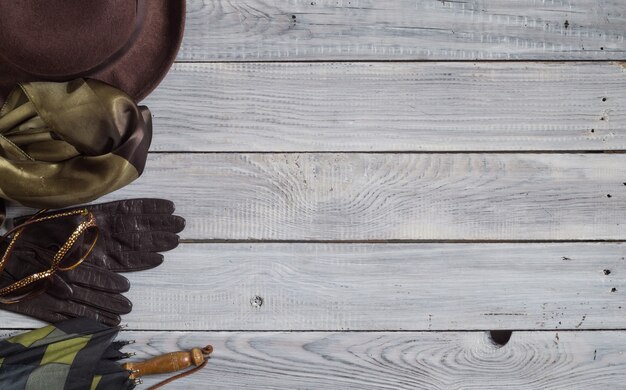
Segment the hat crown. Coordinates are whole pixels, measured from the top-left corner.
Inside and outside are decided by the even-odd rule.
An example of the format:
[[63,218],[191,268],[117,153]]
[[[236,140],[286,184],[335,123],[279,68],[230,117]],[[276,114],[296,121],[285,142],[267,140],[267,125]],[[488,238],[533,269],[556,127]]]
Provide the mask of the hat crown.
[[0,56],[6,61],[30,74],[50,79],[79,76],[107,63],[131,41],[140,21],[138,15],[138,1],[120,0],[48,0],[44,1],[32,0],[19,1],[0,1]]

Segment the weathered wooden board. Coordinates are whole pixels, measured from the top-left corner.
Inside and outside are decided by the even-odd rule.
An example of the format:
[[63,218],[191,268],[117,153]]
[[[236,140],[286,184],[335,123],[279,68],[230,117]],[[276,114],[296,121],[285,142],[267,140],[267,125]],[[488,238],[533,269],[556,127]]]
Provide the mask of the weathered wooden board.
[[[514,332],[506,345],[502,346],[493,343],[487,332],[452,333],[420,333],[416,332],[374,333],[239,333],[125,332],[121,337],[134,339],[138,342],[126,349],[138,352],[138,359],[170,351],[202,346],[211,343],[216,349],[207,367],[198,373],[167,386],[167,389],[425,389],[512,389],[521,390],[620,389],[626,380],[626,332],[603,332]],[[145,378],[145,385],[151,385],[168,376]]]
[[149,168],[138,181],[102,200],[136,197],[164,197],[176,201],[180,214],[187,218],[187,229],[181,234],[184,239],[217,240],[622,240],[626,238],[626,154],[365,154],[359,153],[265,154],[212,153],[208,154],[152,154],[148,162]]
[[418,0],[207,0],[189,0],[185,36],[177,59],[186,61],[331,60],[415,60],[434,59],[457,60],[490,59],[625,59],[626,14],[623,0],[468,0],[464,1]]
[[626,328],[626,309],[623,296],[626,291],[626,248],[619,244],[480,244],[466,245],[446,244],[417,245],[283,244],[188,244],[169,256],[162,269],[135,275],[131,278],[135,285],[129,296],[138,304],[138,311],[128,316],[127,321],[132,328],[145,330],[158,323],[159,329],[196,330],[252,329],[259,330],[309,330],[487,329],[504,328],[527,329],[567,329]]
[[[157,269],[129,275],[133,287],[128,295],[135,304],[133,313],[123,319],[132,329],[193,330],[387,330],[548,329],[625,329],[626,325],[624,294],[626,290],[626,244],[610,243],[510,244],[274,244],[185,244],[167,255],[166,262]],[[24,328],[34,324],[20,317],[0,313],[2,327]]]
[[424,151],[625,150],[626,143],[626,67],[617,63],[437,63],[256,63],[234,64],[177,64],[161,85],[146,101],[154,116],[155,136],[152,150],[165,151]]

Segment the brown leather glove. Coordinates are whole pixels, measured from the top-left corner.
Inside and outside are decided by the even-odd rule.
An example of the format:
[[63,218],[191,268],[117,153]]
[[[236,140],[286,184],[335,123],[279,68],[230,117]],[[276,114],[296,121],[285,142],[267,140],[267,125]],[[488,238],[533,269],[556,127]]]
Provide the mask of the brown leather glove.
[[[73,270],[54,274],[46,284],[46,288],[42,285],[34,286],[38,291],[33,295],[17,303],[9,304],[0,304],[1,309],[23,314],[52,323],[75,317],[86,317],[94,319],[108,325],[116,325],[120,323],[120,315],[129,313],[132,308],[132,303],[120,293],[128,291],[130,285],[127,279],[120,275],[108,270],[84,263]],[[11,258],[7,263],[5,270],[0,274],[0,286],[4,287],[33,274],[47,269],[51,258],[54,254],[49,251],[37,248],[21,247],[13,251]],[[6,243],[2,249],[6,249]]]
[[[163,257],[159,252],[168,251],[178,246],[179,240],[178,234],[185,228],[185,220],[181,217],[173,214],[175,207],[173,202],[162,199],[144,198],[118,201],[62,210],[41,214],[40,217],[56,213],[81,209],[85,209],[94,214],[99,231],[99,237],[94,248],[85,262],[117,272],[131,272],[153,268],[163,263]],[[57,219],[29,226],[19,240],[44,248],[55,250],[64,242],[81,220],[80,216]],[[13,225],[17,226],[27,220],[30,216],[15,218]]]
[[[86,235],[78,235],[73,248],[82,248],[76,253],[69,253],[66,257],[73,261],[84,254],[89,253],[82,264],[70,271],[56,272],[47,285],[43,294],[13,304],[3,305],[5,309],[22,313],[51,322],[77,316],[93,318],[109,325],[117,325],[120,320],[119,315],[128,313],[133,305],[120,294],[129,288],[128,281],[116,272],[128,272],[154,268],[163,262],[163,256],[157,252],[171,250],[178,245],[178,233],[184,228],[185,222],[183,218],[173,215],[174,207],[172,202],[160,199],[132,199],[38,214],[36,218],[44,221],[29,225],[22,230],[0,282],[0,288],[38,272],[45,271],[52,262],[55,255],[85,218],[84,214],[74,212],[84,210],[95,217],[95,223],[99,231],[99,236],[91,251],[86,250],[90,245],[92,239]],[[16,218],[14,227],[28,222],[33,216]],[[46,217],[73,213],[73,215],[58,217],[45,221]]]

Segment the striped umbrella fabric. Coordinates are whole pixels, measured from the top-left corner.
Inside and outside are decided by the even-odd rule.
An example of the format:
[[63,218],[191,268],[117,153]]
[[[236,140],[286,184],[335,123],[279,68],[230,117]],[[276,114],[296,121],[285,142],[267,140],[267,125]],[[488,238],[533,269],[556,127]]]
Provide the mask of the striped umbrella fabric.
[[119,327],[110,327],[86,318],[75,318],[28,332],[0,341],[0,389],[5,390],[129,390],[135,387],[134,381],[129,378],[129,372],[121,367],[118,361],[127,357],[120,349],[128,343],[118,341],[114,341],[119,331]]

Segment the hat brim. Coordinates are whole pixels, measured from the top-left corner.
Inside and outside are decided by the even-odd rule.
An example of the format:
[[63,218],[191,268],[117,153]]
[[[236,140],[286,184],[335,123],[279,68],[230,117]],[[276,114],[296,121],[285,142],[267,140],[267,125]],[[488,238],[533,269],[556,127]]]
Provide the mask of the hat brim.
[[[140,101],[153,91],[165,76],[175,59],[182,40],[185,20],[185,0],[164,0],[166,1],[150,2],[147,8],[144,21],[132,45],[123,53],[110,62],[98,67],[93,73],[88,72],[65,78],[46,79],[26,72],[5,61],[0,56],[0,107],[4,104],[6,98],[16,84],[23,82],[38,81],[67,81],[76,77],[92,78],[105,82],[123,91],[136,100]],[[66,60],[71,61],[71,57]]]

